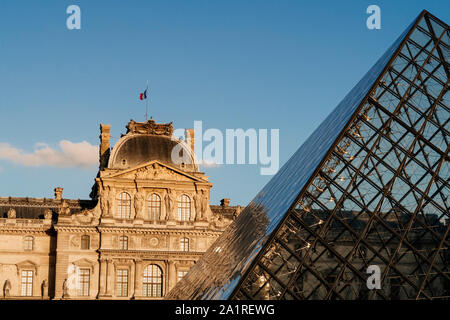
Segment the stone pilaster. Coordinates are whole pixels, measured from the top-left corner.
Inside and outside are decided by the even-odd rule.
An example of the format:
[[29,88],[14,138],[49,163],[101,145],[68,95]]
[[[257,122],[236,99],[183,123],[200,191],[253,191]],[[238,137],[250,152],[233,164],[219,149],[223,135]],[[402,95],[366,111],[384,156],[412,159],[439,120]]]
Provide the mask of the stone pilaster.
[[137,297],[142,296],[142,259],[135,259],[135,274],[134,283],[135,281],[134,288],[134,297]]
[[168,262],[168,266],[167,270],[168,274],[168,282],[166,294],[174,287],[177,281],[177,276],[176,269],[174,261],[170,260]]
[[113,295],[115,271],[114,273],[114,264],[112,259],[107,259],[107,270],[106,289],[106,296],[110,297]]
[[99,261],[99,297],[104,296],[105,296],[106,292],[107,271],[107,263],[106,259],[102,258]]
[[63,299],[63,285],[68,276],[68,272],[69,259],[68,254],[64,251],[69,248],[69,235],[66,233],[58,233],[58,240],[57,238],[58,248],[56,254],[55,280],[55,299]]

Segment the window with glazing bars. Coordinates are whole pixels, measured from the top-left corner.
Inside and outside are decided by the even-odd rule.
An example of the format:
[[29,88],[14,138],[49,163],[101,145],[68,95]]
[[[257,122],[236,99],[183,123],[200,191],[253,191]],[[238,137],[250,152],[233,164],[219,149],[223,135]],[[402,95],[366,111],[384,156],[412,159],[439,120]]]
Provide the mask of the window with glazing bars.
[[178,220],[181,221],[188,221],[190,220],[191,210],[191,202],[190,198],[186,195],[181,195],[178,201]]
[[25,243],[24,247],[26,247],[23,249],[28,250],[33,250],[33,244],[34,238],[31,236],[26,236],[25,239]]
[[180,251],[189,251],[189,239],[184,237],[180,239]]
[[89,296],[90,278],[90,269],[86,268],[80,268],[79,270],[78,283],[78,295],[81,296]]
[[160,196],[155,193],[151,194],[148,200],[148,206],[149,218],[150,220],[155,221],[160,220],[161,210],[161,200]]
[[122,250],[128,250],[128,237],[126,236],[120,236],[119,241],[121,251]]
[[128,296],[128,270],[126,269],[119,269],[117,270],[116,279],[116,284],[117,286],[116,291],[116,295],[120,297],[124,297]]
[[143,284],[143,296],[148,297],[161,297],[162,295],[163,275],[161,269],[157,265],[151,264],[144,269]]
[[33,271],[31,270],[24,270],[22,271],[21,272],[21,296],[32,296],[33,284]]
[[81,238],[81,249],[84,250],[88,250],[90,247],[90,236],[88,235],[83,235]]
[[123,219],[128,219],[130,218],[131,210],[131,197],[128,193],[124,192],[123,192],[118,195],[117,202],[117,217]]

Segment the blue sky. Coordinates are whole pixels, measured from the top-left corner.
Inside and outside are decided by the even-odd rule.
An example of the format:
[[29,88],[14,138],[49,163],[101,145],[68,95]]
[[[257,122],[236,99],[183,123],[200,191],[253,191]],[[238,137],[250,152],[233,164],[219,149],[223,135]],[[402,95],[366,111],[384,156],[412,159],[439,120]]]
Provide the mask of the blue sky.
[[[22,150],[18,157],[40,148],[59,151],[64,145],[59,142],[67,139],[69,145],[85,141],[92,145],[98,145],[99,123],[109,123],[112,127],[113,144],[125,130],[125,126],[130,119],[145,121],[145,105],[136,98],[144,88],[146,80],[150,80],[150,113],[157,122],[173,122],[175,128],[193,127],[194,120],[203,120],[203,129],[217,128],[225,132],[225,128],[280,128],[280,166],[285,162],[420,12],[424,8],[445,21],[450,21],[450,1],[209,1],[69,1],[59,0],[37,1],[1,0],[0,8],[0,144],[12,150]],[[53,197],[53,187],[64,186],[64,197],[87,199],[98,168],[77,163],[76,149],[71,149],[75,166],[61,168],[51,153],[49,164],[33,166],[23,159],[0,157],[0,196]],[[256,165],[224,165],[214,168],[204,168],[214,185],[211,195],[211,203],[218,203],[221,198],[230,197],[232,204],[246,205],[271,177],[260,175],[260,167]],[[81,30],[67,30],[66,25],[66,7],[76,3],[81,9]],[[381,9],[381,30],[366,29],[366,7],[376,3]]]

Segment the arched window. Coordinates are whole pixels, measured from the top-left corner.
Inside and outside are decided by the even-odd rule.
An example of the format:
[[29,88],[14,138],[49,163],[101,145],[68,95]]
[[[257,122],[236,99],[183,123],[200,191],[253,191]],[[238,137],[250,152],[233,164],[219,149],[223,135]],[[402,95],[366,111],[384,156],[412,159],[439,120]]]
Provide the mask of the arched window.
[[183,221],[188,221],[190,220],[191,210],[191,202],[190,198],[186,195],[185,196],[184,194],[179,197],[178,202],[178,220]]
[[26,236],[24,240],[25,241],[24,244],[24,249],[27,250],[33,250],[33,246],[34,238],[31,236]]
[[180,239],[180,250],[183,251],[189,251],[189,239],[184,237]]
[[118,195],[117,200],[117,217],[123,219],[128,219],[130,218],[131,210],[131,197],[128,193],[124,192],[123,192]]
[[128,250],[128,237],[126,236],[120,236],[119,239],[120,249],[123,250]]
[[85,235],[81,236],[81,249],[84,250],[88,250],[90,247],[90,236],[88,235]]
[[144,269],[143,280],[143,296],[148,297],[162,297],[163,274],[161,269],[158,265],[150,264]]
[[148,205],[149,219],[153,221],[160,220],[161,212],[161,199],[159,195],[155,193],[153,193],[149,196],[148,201]]

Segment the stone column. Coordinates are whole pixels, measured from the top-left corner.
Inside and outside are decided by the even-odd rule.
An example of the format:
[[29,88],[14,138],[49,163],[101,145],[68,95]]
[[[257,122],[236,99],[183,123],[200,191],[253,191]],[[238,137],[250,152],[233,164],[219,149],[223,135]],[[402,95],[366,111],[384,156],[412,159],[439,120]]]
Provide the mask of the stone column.
[[106,293],[106,289],[107,283],[106,285],[107,277],[107,262],[105,258],[101,258],[99,261],[99,297],[102,296],[104,296]]
[[142,296],[142,259],[135,259],[135,274],[134,283],[135,281],[134,288],[134,297],[138,297]]
[[107,259],[107,270],[106,289],[106,296],[112,297],[111,296],[113,295],[114,283],[114,264],[112,259]]
[[177,281],[177,274],[175,264],[175,262],[171,260],[169,260],[168,263],[168,269],[167,267],[168,276],[167,293],[174,287]]
[[130,271],[130,275],[128,279],[128,283],[129,289],[128,296],[132,298],[133,299],[135,295],[135,281],[136,267],[136,263],[135,259],[133,259],[131,265]]

